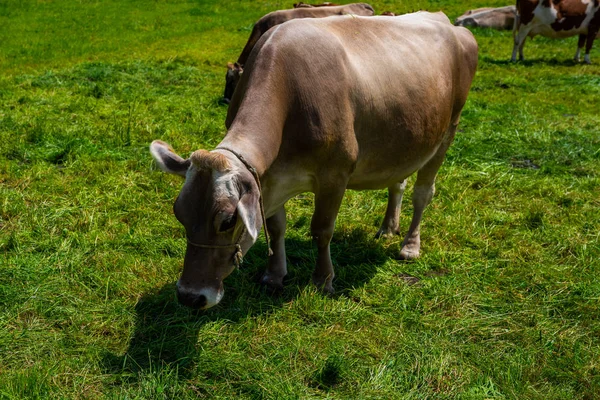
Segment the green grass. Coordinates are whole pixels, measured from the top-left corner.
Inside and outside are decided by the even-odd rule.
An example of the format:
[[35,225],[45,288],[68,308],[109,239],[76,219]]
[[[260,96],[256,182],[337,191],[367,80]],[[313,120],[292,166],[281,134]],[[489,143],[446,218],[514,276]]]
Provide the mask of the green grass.
[[[199,147],[214,148],[223,136],[226,108],[218,104],[224,85],[225,63],[237,59],[254,21],[267,12],[292,5],[282,1],[0,1],[0,316],[0,399],[87,398],[257,398],[548,399],[594,399],[600,397],[600,116],[600,51],[592,50],[593,66],[572,63],[577,38],[553,41],[538,37],[525,45],[526,63],[510,64],[511,32],[475,30],[480,49],[480,66],[455,141],[439,174],[436,197],[426,211],[422,228],[422,259],[409,263],[396,260],[401,238],[378,242],[373,237],[385,212],[386,192],[347,192],[331,247],[337,275],[335,297],[324,297],[308,284],[316,256],[309,234],[312,194],[289,201],[287,245],[290,270],[285,291],[278,298],[267,295],[253,281],[264,267],[266,247],[262,237],[249,253],[242,268],[225,281],[226,294],[222,304],[206,312],[194,312],[177,304],[174,287],[185,252],[184,232],[170,210],[182,181],[157,171],[146,148],[152,139],[164,139],[185,155]],[[449,1],[372,1],[377,11],[445,10],[451,18],[484,3]],[[410,195],[406,198],[400,226],[406,231],[411,212]]]

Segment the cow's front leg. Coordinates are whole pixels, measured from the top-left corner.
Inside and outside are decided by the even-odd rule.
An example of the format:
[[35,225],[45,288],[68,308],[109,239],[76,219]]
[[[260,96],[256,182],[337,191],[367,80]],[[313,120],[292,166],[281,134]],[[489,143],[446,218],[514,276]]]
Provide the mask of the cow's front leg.
[[271,238],[271,246],[273,253],[268,259],[267,267],[263,275],[260,280],[261,284],[274,291],[278,291],[283,289],[283,280],[287,273],[287,267],[284,236],[286,228],[286,219],[285,208],[282,206],[275,214],[266,220],[267,228]]
[[392,237],[399,234],[399,217],[401,209],[402,198],[406,187],[406,179],[388,188],[388,202],[385,216],[381,226],[376,235],[376,238],[385,237]]
[[311,225],[311,232],[317,247],[317,260],[312,279],[314,284],[319,288],[328,293],[334,293],[332,282],[334,276],[334,272],[330,254],[330,242],[333,235],[336,219],[345,189],[346,180],[339,180],[334,184],[337,186],[320,187],[315,196],[315,211],[312,218]]

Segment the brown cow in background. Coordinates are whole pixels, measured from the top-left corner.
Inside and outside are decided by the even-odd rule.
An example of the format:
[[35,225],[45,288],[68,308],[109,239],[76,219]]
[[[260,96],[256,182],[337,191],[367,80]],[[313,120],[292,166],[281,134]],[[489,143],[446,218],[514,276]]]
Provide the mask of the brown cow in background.
[[374,10],[371,5],[364,3],[355,3],[341,6],[305,7],[275,11],[263,16],[254,26],[249,38],[236,63],[235,64],[229,63],[226,75],[226,83],[223,101],[228,104],[230,101],[240,76],[243,72],[243,67],[255,45],[263,34],[273,27],[293,19],[308,18],[320,18],[337,15],[343,15],[350,14],[362,16],[370,16],[374,15]]

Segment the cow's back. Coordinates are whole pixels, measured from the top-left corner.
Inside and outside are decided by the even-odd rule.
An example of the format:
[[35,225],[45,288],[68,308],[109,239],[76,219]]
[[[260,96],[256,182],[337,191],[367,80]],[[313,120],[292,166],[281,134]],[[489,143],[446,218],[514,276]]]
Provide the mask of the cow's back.
[[[256,112],[262,112],[264,121],[270,118],[269,126],[279,125],[284,135],[281,139],[281,157],[322,160],[334,157],[340,152],[356,160],[356,171],[348,186],[357,188],[384,187],[399,178],[388,173],[395,163],[400,175],[413,173],[433,154],[450,124],[457,120],[466,99],[477,61],[477,44],[469,30],[453,26],[444,14],[417,13],[396,17],[334,17],[316,20],[295,20],[279,26],[263,36],[249,60],[248,65],[228,113],[228,123],[234,131],[237,121],[257,120]],[[263,114],[271,110],[277,117]],[[378,171],[384,171],[389,177],[381,176]]]

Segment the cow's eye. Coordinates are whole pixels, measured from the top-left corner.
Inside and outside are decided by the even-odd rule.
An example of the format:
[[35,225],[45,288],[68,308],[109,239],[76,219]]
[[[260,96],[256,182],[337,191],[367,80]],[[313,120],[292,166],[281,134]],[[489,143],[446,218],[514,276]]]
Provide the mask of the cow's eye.
[[236,224],[237,220],[237,214],[233,214],[228,217],[222,221],[219,227],[219,232],[225,232],[230,230],[234,228]]

